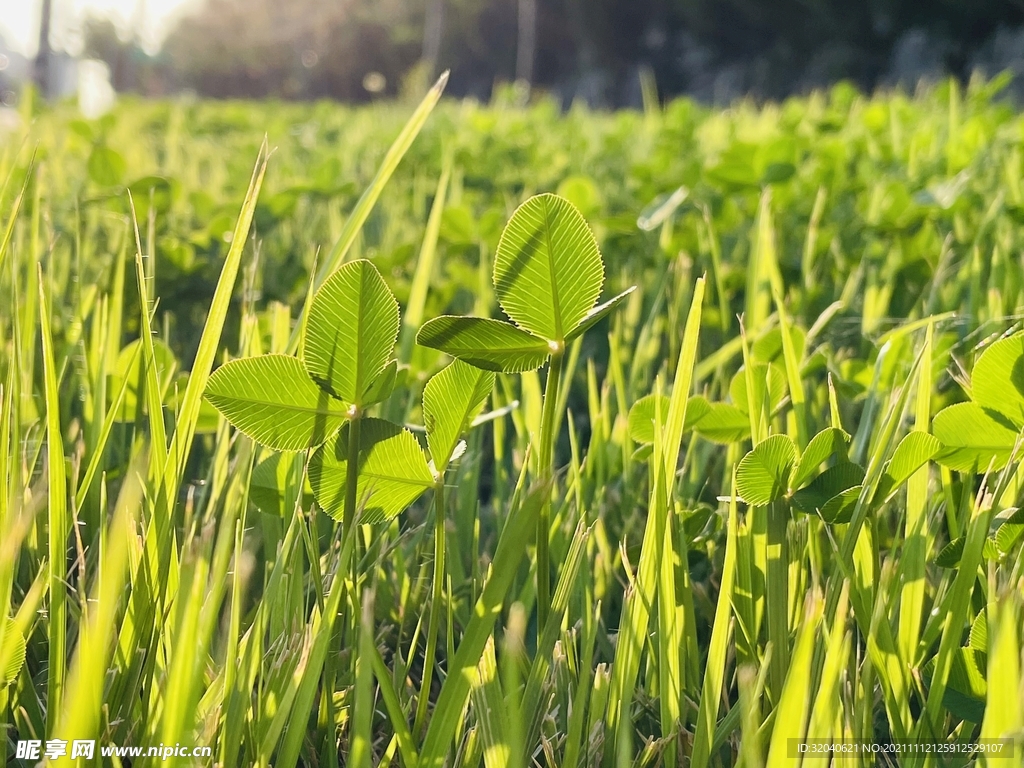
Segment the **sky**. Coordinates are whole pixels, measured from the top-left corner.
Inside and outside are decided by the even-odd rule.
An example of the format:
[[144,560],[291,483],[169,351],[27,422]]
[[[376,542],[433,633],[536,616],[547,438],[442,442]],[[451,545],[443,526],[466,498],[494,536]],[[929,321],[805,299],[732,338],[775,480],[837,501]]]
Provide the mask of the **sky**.
[[[53,0],[51,42],[55,48],[73,52],[79,41],[76,32],[80,27],[82,19],[89,15],[111,18],[125,34],[137,26],[144,47],[152,52],[156,50],[165,35],[178,17],[200,3],[202,0]],[[42,0],[0,0],[0,34],[9,48],[26,56],[33,56],[37,50],[39,23]]]

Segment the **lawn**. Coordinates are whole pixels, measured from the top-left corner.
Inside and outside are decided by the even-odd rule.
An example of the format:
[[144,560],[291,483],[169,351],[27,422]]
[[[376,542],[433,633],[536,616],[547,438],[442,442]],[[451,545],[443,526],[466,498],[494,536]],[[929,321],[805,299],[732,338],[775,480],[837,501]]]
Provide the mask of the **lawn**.
[[[782,102],[713,108],[682,99],[636,111],[600,112],[499,90],[490,104],[439,99],[443,81],[423,99],[350,107],[329,103],[122,100],[106,117],[86,122],[71,104],[24,103],[0,139],[0,715],[10,765],[59,764],[320,767],[828,766],[841,747],[845,765],[1019,765],[1024,751],[1024,452],[1024,182],[1024,118],[999,94],[1005,79],[865,95],[846,85]],[[116,757],[101,749],[158,746],[167,757]],[[95,756],[71,758],[74,741],[94,741]]]

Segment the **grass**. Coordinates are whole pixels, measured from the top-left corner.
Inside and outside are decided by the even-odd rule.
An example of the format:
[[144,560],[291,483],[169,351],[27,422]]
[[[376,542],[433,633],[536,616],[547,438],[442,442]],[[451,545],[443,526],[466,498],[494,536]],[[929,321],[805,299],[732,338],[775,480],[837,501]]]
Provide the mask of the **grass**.
[[[96,739],[99,745],[209,745],[213,759],[169,758],[179,765],[464,767],[829,765],[823,754],[792,757],[792,738],[971,743],[997,738],[1024,755],[1022,435],[1022,117],[998,98],[999,80],[865,96],[843,86],[784,103],[709,109],[681,100],[642,113],[598,113],[541,100],[524,109],[500,92],[490,105],[439,100],[444,81],[419,104],[329,105],[125,101],[101,121],[84,122],[65,104],[23,113],[23,128],[0,138],[0,715],[10,765],[35,764],[16,755],[19,740]],[[916,752],[899,758],[906,765],[968,765],[971,756]]]

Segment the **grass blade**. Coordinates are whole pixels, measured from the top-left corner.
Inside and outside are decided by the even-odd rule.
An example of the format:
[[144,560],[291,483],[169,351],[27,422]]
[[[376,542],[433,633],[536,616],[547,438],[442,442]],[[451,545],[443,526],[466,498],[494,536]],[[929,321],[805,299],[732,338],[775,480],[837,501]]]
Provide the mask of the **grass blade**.
[[389,149],[376,175],[370,185],[363,193],[346,222],[338,240],[325,259],[317,275],[314,287],[318,287],[344,260],[355,239],[378,199],[381,193],[403,157],[419,133],[444,90],[448,79],[448,72],[444,72],[428,92]]

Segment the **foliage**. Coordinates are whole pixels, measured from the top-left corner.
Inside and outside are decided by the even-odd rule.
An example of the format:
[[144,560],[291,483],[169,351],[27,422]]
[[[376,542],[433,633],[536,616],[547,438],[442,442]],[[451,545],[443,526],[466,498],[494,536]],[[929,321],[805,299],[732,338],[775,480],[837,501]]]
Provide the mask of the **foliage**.
[[0,717],[10,739],[95,737],[105,744],[210,744],[219,765],[581,766],[787,764],[789,739],[1019,740],[1024,729],[1021,666],[1024,535],[1020,434],[1024,426],[1021,233],[1022,118],[991,98],[997,87],[979,82],[964,93],[952,82],[910,99],[898,93],[864,97],[844,87],[781,104],[707,111],[683,100],[644,115],[436,101],[442,82],[407,122],[408,108],[129,102],[96,123],[46,110],[0,156],[0,642]]

